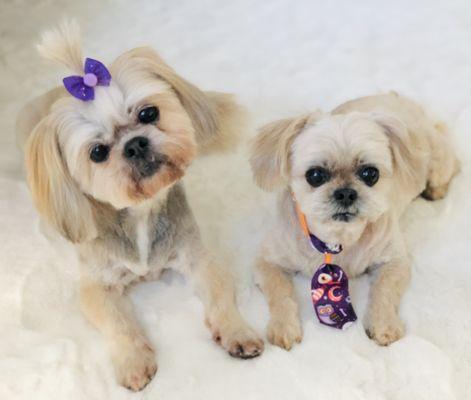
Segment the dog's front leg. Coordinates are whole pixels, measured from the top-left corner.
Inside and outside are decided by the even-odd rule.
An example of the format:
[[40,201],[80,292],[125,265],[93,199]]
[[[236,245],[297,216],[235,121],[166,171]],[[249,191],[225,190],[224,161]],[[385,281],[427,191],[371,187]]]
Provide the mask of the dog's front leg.
[[263,352],[264,346],[263,342],[256,333],[243,319],[237,307],[235,294],[234,281],[230,273],[223,267],[214,263],[208,256],[203,256],[193,269],[191,275],[197,292],[204,304],[206,317],[206,323],[213,335],[213,339],[223,347],[232,356],[245,359],[259,356]]
[[144,388],[156,373],[157,367],[153,350],[134,317],[132,304],[128,298],[116,288],[108,287],[96,282],[82,280],[80,288],[80,300],[82,311],[88,320],[103,334],[109,347],[117,378],[120,384],[135,392]]
[[263,259],[259,259],[257,263],[258,280],[259,285],[267,300],[270,312],[270,318],[267,329],[267,335],[268,339],[271,343],[289,351],[293,345],[301,342],[303,335],[298,308],[298,303],[296,298],[292,279],[277,265],[270,263]]
[[404,336],[405,330],[404,325],[398,314],[399,305],[403,294],[410,280],[410,264],[407,258],[393,260],[380,267],[377,272],[377,276],[371,288],[370,297],[370,302],[367,314],[366,328],[367,334],[379,344],[386,346],[396,341]]

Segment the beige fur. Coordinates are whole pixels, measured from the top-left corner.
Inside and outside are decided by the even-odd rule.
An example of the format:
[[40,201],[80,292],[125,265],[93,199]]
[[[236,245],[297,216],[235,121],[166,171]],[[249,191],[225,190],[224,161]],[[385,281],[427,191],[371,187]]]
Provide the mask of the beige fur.
[[262,256],[257,263],[257,267],[260,274],[260,278],[259,285],[267,300],[271,317],[267,329],[267,336],[269,341],[278,346],[289,350],[295,342],[300,343],[303,335],[301,326],[299,323],[299,307],[295,297],[294,287],[292,281],[286,276],[286,272],[279,265],[265,261]]
[[64,96],[67,93],[63,87],[58,87],[51,90],[29,102],[22,108],[19,114],[21,117],[17,119],[16,124],[17,144],[23,151],[25,148],[26,142],[32,131],[41,120],[50,113],[51,107],[55,101]]
[[120,384],[131,390],[137,391],[144,387],[152,378],[156,372],[157,368],[155,361],[154,350],[135,320],[134,313],[130,300],[114,287],[107,287],[96,282],[83,279],[81,283],[80,292],[81,309],[89,321],[102,332],[107,342],[117,377]]
[[[103,335],[109,347],[117,378],[120,384],[132,390],[141,390],[149,383],[157,369],[153,347],[135,318],[127,292],[134,283],[158,278],[164,269],[176,269],[191,279],[205,306],[206,319],[215,340],[234,357],[252,358],[263,352],[263,342],[245,322],[237,309],[232,274],[223,266],[217,264],[203,247],[198,228],[187,202],[181,180],[188,166],[198,154],[226,148],[235,142],[243,113],[231,96],[223,93],[203,92],[179,76],[151,48],[139,48],[123,54],[110,67],[112,79],[109,87],[96,87],[94,101],[83,102],[72,97],[62,88],[57,88],[27,104],[18,116],[18,139],[25,151],[27,178],[34,202],[45,224],[74,245],[80,262],[81,276],[80,298],[83,314]],[[43,55],[81,73],[82,63],[77,26],[64,24],[60,30],[45,34],[40,49]],[[150,174],[144,173],[131,157],[126,156],[125,147],[135,138],[147,140],[148,150],[141,162],[155,169]],[[141,123],[138,118],[141,109],[150,106],[158,107],[160,117],[151,123]],[[100,162],[91,161],[90,152],[96,144],[109,146],[108,158]]]
[[[260,250],[257,265],[258,282],[269,303],[271,317],[268,326],[268,340],[288,350],[303,337],[298,308],[289,273],[299,270],[312,277],[314,266],[321,264],[321,255],[311,248],[299,225],[292,198],[292,192],[306,218],[309,230],[325,242],[343,244],[343,252],[335,256],[335,263],[341,265],[352,278],[372,269],[376,276],[370,294],[370,302],[365,322],[367,332],[378,344],[387,345],[404,336],[404,325],[398,316],[399,302],[410,278],[410,259],[398,222],[399,218],[409,203],[422,192],[426,198],[435,199],[443,197],[453,176],[457,173],[459,166],[443,124],[435,123],[418,105],[392,92],[391,94],[366,97],[347,102],[328,114],[314,113],[310,116],[272,123],[263,128],[254,143],[251,159],[255,180],[265,189],[281,189],[275,226],[268,232]],[[336,217],[340,207],[333,198],[334,190],[346,187],[356,191],[358,199],[342,211],[350,213],[343,220]],[[306,182],[305,172],[318,165],[329,171],[329,179],[317,188]],[[358,172],[363,165],[372,165],[378,169],[381,178],[372,186],[367,186],[359,177]]]
[[267,190],[272,190],[275,186],[280,186],[287,183],[289,179],[289,161],[290,147],[294,138],[298,133],[306,124],[309,118],[313,119],[313,116],[305,115],[292,119],[286,119],[274,122],[262,127],[258,136],[253,143],[253,155],[250,160],[252,165],[253,172],[255,180],[259,186]]
[[203,92],[180,76],[167,64],[162,59],[154,50],[148,47],[140,47],[132,50],[124,54],[116,60],[115,64],[118,69],[120,64],[130,58],[138,62],[143,62],[147,64],[149,70],[157,76],[169,83],[178,96],[191,119],[195,130],[196,138],[202,153],[231,148],[238,140],[234,130],[238,122],[243,121],[243,110],[234,100],[232,95],[226,93],[210,92]]
[[45,58],[60,64],[64,65],[71,70],[81,75],[83,71],[83,59],[81,45],[80,29],[76,21],[72,20],[73,21],[64,20],[59,28],[43,32],[41,43],[37,45],[37,49],[41,55]]
[[92,211],[88,200],[73,181],[64,164],[58,144],[57,134],[54,128],[50,127],[48,118],[44,118],[33,130],[26,149],[26,168],[28,172],[28,180],[33,198],[37,208],[45,220],[57,230],[64,237],[74,243],[90,240],[94,238],[96,234],[95,222],[92,215]]

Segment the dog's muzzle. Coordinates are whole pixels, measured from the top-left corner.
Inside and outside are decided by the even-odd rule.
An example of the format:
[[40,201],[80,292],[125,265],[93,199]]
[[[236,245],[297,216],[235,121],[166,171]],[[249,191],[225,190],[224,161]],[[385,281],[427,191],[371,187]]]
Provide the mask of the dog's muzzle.
[[164,157],[161,155],[153,153],[149,139],[143,136],[138,136],[129,140],[124,146],[123,155],[125,159],[129,162],[140,178],[144,178],[152,176],[159,168],[164,161]]

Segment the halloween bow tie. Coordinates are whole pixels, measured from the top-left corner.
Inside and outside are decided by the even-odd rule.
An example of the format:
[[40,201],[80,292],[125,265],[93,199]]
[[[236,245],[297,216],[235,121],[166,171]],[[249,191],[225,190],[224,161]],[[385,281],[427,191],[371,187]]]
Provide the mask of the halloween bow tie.
[[85,59],[84,72],[84,76],[69,76],[63,79],[63,83],[68,92],[77,99],[84,101],[89,101],[94,99],[95,94],[94,87],[97,86],[109,86],[111,79],[111,75],[107,68],[100,62],[90,58]]
[[311,293],[314,309],[319,320],[323,324],[340,329],[347,329],[357,318],[350,299],[348,283],[348,277],[341,267],[332,263],[332,255],[340,253],[343,247],[339,244],[333,245],[324,242],[310,232],[305,217],[293,196],[294,201],[297,214],[301,227],[305,235],[309,238],[311,246],[318,251],[324,254],[324,263],[318,267],[312,278],[311,285]]

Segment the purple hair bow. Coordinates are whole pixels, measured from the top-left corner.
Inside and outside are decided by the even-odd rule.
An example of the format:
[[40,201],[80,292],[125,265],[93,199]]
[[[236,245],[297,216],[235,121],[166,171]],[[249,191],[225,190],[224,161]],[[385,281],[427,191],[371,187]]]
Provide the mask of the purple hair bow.
[[63,83],[68,92],[77,99],[84,101],[89,101],[94,99],[95,95],[94,87],[98,85],[101,86],[109,86],[111,79],[111,75],[106,67],[100,62],[90,58],[86,58],[84,68],[84,76],[69,76],[63,79]]

